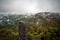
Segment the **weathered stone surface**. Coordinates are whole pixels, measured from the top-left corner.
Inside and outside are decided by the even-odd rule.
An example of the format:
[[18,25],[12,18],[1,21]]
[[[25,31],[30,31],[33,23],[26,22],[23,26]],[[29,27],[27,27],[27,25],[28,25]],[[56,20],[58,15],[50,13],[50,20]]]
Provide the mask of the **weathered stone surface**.
[[24,22],[22,21],[20,21],[19,24],[19,40],[27,40],[26,30],[26,26]]

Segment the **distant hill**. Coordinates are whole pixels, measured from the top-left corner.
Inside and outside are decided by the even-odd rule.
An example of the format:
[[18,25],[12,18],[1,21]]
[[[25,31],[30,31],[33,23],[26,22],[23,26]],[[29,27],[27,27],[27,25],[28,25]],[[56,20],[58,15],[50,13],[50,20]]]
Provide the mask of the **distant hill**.
[[41,12],[36,14],[35,13],[35,17],[41,17],[51,19],[60,19],[60,13],[56,13],[50,12]]

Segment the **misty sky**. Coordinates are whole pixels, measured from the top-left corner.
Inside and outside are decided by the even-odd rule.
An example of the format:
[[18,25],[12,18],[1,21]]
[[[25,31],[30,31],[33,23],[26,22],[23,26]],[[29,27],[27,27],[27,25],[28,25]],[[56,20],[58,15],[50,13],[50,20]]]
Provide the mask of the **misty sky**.
[[22,14],[27,13],[32,13],[33,14],[39,12],[60,12],[60,0],[0,0],[0,12],[17,12],[18,14],[21,13],[19,14],[24,13]]

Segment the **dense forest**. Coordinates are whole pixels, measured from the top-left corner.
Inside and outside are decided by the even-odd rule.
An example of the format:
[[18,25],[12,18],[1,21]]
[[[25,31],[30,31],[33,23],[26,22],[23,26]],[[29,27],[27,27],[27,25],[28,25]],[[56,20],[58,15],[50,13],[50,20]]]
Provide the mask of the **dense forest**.
[[40,12],[42,13],[36,13],[38,14],[28,16],[26,15],[16,15],[4,14],[0,14],[0,40],[17,40],[19,35],[18,30],[19,21],[23,21],[26,22],[26,32],[28,33],[26,33],[29,40],[60,40],[60,13],[44,12]]

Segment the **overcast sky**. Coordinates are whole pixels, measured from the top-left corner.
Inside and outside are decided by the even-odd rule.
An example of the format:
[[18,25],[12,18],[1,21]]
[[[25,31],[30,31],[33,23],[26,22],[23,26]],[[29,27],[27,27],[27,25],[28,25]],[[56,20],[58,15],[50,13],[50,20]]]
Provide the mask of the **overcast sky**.
[[33,14],[39,12],[60,12],[60,0],[0,0],[0,12],[18,12],[16,13],[21,14],[24,13],[22,14],[27,13],[32,13]]

